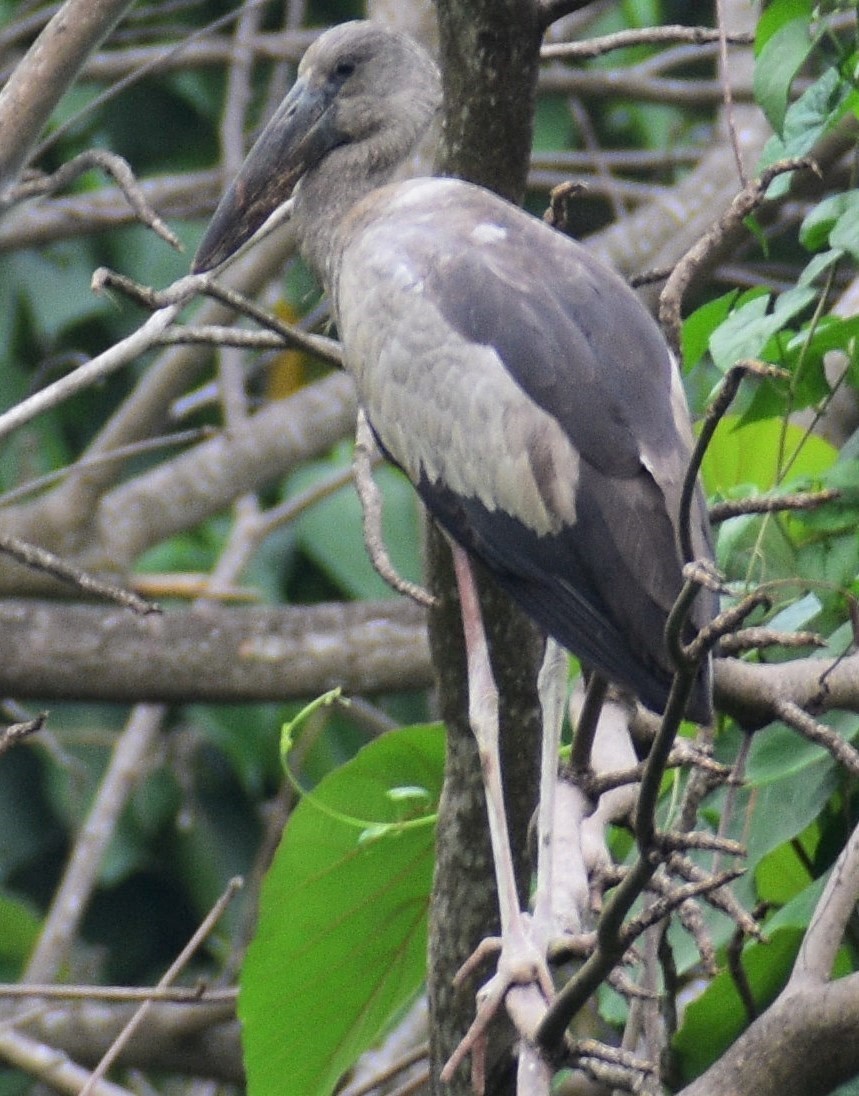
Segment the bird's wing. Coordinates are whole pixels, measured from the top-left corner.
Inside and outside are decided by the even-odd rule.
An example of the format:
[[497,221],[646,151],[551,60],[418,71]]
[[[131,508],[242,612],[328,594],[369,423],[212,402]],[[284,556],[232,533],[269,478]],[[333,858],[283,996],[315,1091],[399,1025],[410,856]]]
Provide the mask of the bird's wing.
[[335,305],[346,353],[370,421],[385,451],[406,471],[430,508],[452,535],[485,560],[511,592],[546,630],[608,674],[642,691],[636,668],[650,661],[662,689],[669,666],[661,638],[664,621],[682,583],[673,517],[688,453],[688,422],[676,422],[670,358],[656,326],[625,285],[571,242],[491,195],[459,183],[431,181],[382,190],[360,214],[366,220],[343,252],[335,284]]

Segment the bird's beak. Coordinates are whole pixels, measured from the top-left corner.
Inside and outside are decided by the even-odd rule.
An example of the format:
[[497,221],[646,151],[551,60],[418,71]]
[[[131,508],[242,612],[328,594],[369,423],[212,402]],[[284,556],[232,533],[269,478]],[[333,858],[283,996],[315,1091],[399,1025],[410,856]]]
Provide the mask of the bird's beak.
[[324,89],[300,77],[253,146],[233,183],[223,196],[194,258],[192,269],[196,274],[212,269],[233,255],[263,224],[274,211],[289,199],[299,179],[332,148],[345,140],[335,126],[330,96]]

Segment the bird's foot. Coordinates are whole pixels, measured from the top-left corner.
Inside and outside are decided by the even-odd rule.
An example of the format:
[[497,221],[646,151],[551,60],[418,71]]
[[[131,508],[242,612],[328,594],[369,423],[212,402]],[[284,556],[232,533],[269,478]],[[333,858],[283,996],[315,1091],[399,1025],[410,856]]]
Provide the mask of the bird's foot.
[[545,956],[545,947],[541,947],[532,931],[533,924],[530,918],[523,914],[504,936],[485,938],[457,972],[454,984],[460,984],[489,954],[498,953],[496,973],[478,990],[475,1019],[439,1075],[442,1082],[449,1082],[462,1062],[470,1053],[472,1062],[471,1085],[475,1093],[482,1094],[485,1086],[486,1033],[490,1024],[513,987],[536,986],[547,1003],[554,996],[554,987]]

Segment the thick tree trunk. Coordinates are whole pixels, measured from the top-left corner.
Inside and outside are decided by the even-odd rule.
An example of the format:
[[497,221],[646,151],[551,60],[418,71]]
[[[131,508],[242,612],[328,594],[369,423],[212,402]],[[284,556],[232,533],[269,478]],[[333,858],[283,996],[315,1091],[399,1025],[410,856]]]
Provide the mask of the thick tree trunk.
[[[468,722],[466,671],[458,603],[448,548],[440,532],[431,530],[428,555],[431,584],[441,603],[431,614],[430,635],[442,711],[449,732],[445,789],[439,816],[437,865],[431,912],[429,985],[434,1079],[474,1017],[474,992],[488,971],[455,991],[451,983],[457,969],[499,920],[479,762]],[[540,38],[535,5],[519,0],[440,0],[438,7],[445,106],[439,169],[491,188],[515,202],[523,199],[530,153]],[[483,611],[501,703],[502,768],[514,856],[522,900],[526,898],[528,877],[527,828],[535,806],[541,729],[535,682],[544,643],[534,627],[488,579],[481,583]],[[503,1061],[512,1035],[500,1029],[490,1051],[491,1059]],[[471,1092],[466,1069],[445,1094]]]

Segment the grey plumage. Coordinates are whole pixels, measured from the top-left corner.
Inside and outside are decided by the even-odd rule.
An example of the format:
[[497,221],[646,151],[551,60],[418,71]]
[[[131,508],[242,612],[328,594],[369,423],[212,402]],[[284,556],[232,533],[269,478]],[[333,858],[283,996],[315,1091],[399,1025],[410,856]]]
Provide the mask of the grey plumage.
[[[452,536],[486,563],[501,584],[541,626],[595,669],[631,689],[652,709],[664,708],[673,669],[663,641],[664,622],[682,583],[677,527],[680,490],[691,450],[691,430],[676,367],[656,324],[625,284],[583,248],[489,192],[457,180],[425,179],[386,184],[430,125],[439,103],[438,75],[430,59],[408,39],[366,23],[346,24],[323,36],[307,53],[295,87],[260,138],[217,212],[195,260],[195,269],[208,269],[231,254],[294,192],[293,218],[304,253],[331,296],[347,362],[372,427],[385,453],[407,473],[430,510]],[[711,555],[706,517],[700,493],[693,509],[693,544],[698,557]],[[709,669],[703,668],[689,711],[702,721],[710,715]],[[689,634],[712,618],[714,598],[700,594],[691,617]]]

